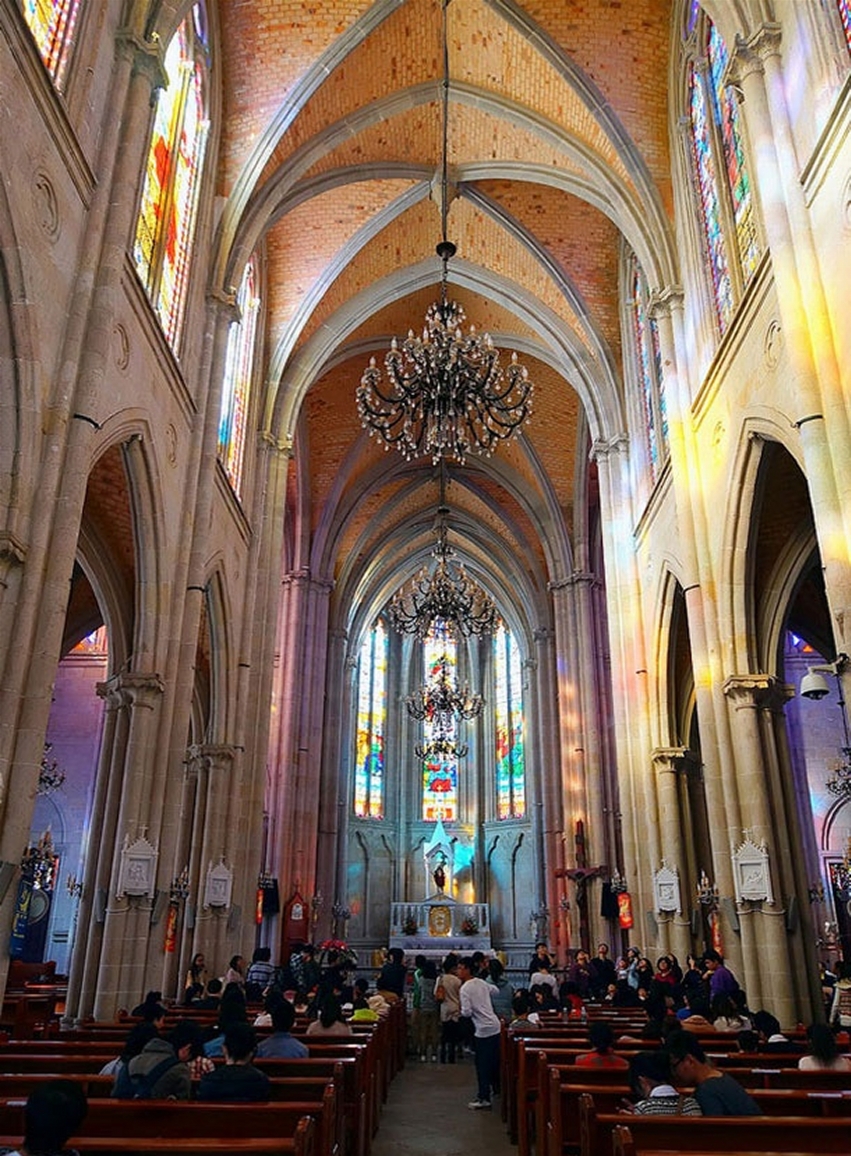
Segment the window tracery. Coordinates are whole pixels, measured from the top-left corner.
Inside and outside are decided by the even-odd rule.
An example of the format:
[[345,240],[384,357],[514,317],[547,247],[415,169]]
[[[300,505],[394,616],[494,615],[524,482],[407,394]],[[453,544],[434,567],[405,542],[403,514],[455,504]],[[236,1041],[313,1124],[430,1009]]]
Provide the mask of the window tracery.
[[207,104],[207,64],[206,23],[203,5],[198,3],[176,31],[165,54],[164,67],[168,82],[158,97],[137,222],[133,260],[171,347],[179,349],[191,259],[201,173],[208,135]]
[[218,437],[218,455],[236,496],[241,498],[242,490],[248,412],[260,301],[258,295],[256,265],[253,257],[246,266],[237,296],[239,320],[231,325],[228,336]]
[[80,5],[79,0],[22,0],[22,11],[27,24],[31,31],[42,59],[56,87],[62,89],[74,39]]
[[643,271],[634,254],[630,260],[631,305],[635,354],[639,382],[646,454],[652,481],[656,481],[669,455],[667,404],[658,329],[655,319],[649,313],[649,291]]
[[384,817],[383,788],[384,784],[387,699],[388,632],[384,621],[379,619],[365,637],[360,650],[358,676],[356,747],[354,785],[354,814],[361,818],[380,819]]

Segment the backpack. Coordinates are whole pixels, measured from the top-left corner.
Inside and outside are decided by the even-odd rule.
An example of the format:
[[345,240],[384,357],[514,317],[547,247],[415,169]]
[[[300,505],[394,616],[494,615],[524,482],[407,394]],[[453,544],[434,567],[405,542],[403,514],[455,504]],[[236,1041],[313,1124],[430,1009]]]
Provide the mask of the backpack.
[[161,1077],[176,1064],[180,1062],[176,1055],[165,1058],[145,1074],[138,1073],[131,1076],[127,1062],[121,1064],[112,1092],[112,1097],[119,1099],[147,1099],[152,1098],[154,1088]]

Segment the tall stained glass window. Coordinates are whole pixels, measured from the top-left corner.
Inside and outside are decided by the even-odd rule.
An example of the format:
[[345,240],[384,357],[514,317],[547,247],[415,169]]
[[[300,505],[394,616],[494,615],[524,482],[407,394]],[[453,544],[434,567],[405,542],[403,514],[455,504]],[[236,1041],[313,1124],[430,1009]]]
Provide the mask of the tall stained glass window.
[[185,306],[201,174],[208,133],[206,79],[208,62],[204,5],[198,3],[176,32],[167,49],[164,64],[168,87],[159,92],[137,223],[133,253],[135,264],[168,340],[174,350],[179,347]]
[[43,61],[57,87],[62,88],[73,41],[80,4],[78,0],[22,0],[23,15],[32,33]]
[[228,337],[218,438],[218,455],[236,495],[241,497],[245,448],[247,433],[246,426],[260,302],[257,293],[256,267],[253,257],[246,265],[238,295],[239,321],[231,326]]
[[[453,821],[457,818],[458,802],[458,755],[447,753],[435,755],[423,761],[423,801],[422,816],[425,821]],[[457,645],[445,622],[439,619],[434,622],[423,644],[426,683],[435,682],[440,676],[444,666],[451,686],[457,685]],[[424,745],[432,742],[438,737],[436,723],[427,717],[423,723],[423,733]],[[450,724],[449,732],[440,734],[452,744],[458,739],[458,723],[454,721]]]
[[729,58],[722,36],[702,11],[694,23],[694,57],[689,66],[688,96],[692,159],[701,214],[704,246],[711,277],[717,321],[721,334],[726,331],[742,293],[757,266],[761,250],[756,221],[756,213],[744,148],[738,107],[730,89],[723,81]]
[[664,386],[664,378],[657,324],[648,311],[648,289],[643,272],[637,260],[632,257],[631,290],[633,329],[642,408],[647,456],[652,479],[656,480],[669,454],[667,409]]
[[844,31],[847,45],[850,52],[851,50],[851,2],[848,0],[837,0],[837,6]]
[[383,819],[383,787],[385,763],[385,740],[387,709],[387,681],[388,635],[384,621],[379,619],[364,639],[360,652],[358,678],[356,755],[354,799],[354,812],[359,818]]
[[516,641],[504,623],[500,623],[494,635],[494,705],[496,748],[496,802],[498,819],[523,818],[526,813],[524,720],[522,688],[522,675],[520,651]]

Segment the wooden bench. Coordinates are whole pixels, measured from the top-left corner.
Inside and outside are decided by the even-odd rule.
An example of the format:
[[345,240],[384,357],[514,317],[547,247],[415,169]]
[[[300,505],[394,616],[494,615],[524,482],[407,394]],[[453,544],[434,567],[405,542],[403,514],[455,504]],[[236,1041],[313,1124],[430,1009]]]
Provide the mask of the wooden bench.
[[[297,1124],[291,1136],[280,1136],[265,1138],[240,1138],[237,1148],[233,1137],[185,1137],[169,1139],[166,1146],[161,1139],[121,1137],[90,1137],[83,1135],[71,1139],[69,1145],[83,1156],[163,1156],[163,1151],[180,1156],[205,1156],[220,1153],[224,1156],[232,1156],[235,1150],[247,1156],[315,1156],[315,1124],[311,1117],[303,1117]],[[20,1143],[20,1136],[0,1135],[0,1146],[12,1149]]]
[[[619,1115],[625,1099],[632,1100],[628,1083],[612,1083],[591,1088],[585,1083],[567,1084],[558,1082],[559,1071],[552,1069],[546,1121],[538,1133],[538,1156],[563,1156],[578,1149],[581,1141],[580,1102],[583,1095],[591,1095],[597,1115]],[[776,1088],[759,1090],[752,1093],[764,1115],[803,1116],[821,1118],[838,1116],[851,1117],[851,1094]]]
[[[287,1136],[293,1137],[302,1118],[311,1117],[315,1123],[314,1156],[343,1156],[337,1150],[335,1091],[329,1083],[321,1102],[312,1102],[235,1104],[231,1103],[199,1103],[168,1100],[89,1100],[87,1114],[80,1133],[80,1139],[132,1137],[136,1140],[158,1141],[160,1149],[171,1150],[172,1140],[183,1138],[197,1141],[228,1137],[232,1146],[242,1137],[273,1140]],[[24,1100],[0,1100],[0,1132],[20,1136],[24,1130]]]
[[[646,1156],[650,1151],[689,1156],[692,1152],[733,1153],[750,1152],[808,1152],[848,1156],[851,1131],[846,1118],[818,1118],[795,1116],[700,1117],[648,1116],[630,1116],[628,1128],[636,1156]],[[624,1116],[596,1112],[590,1096],[583,1096],[580,1103],[581,1142],[580,1156],[614,1156],[615,1129],[624,1126]]]

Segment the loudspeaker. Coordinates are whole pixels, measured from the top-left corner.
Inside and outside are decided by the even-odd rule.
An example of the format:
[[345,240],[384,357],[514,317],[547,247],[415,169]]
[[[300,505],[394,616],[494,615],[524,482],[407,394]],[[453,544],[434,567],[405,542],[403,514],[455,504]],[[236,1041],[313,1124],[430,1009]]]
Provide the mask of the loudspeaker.
[[785,922],[785,926],[788,933],[793,933],[797,930],[798,922],[798,905],[796,896],[792,895],[789,899],[786,911]]
[[186,930],[194,930],[195,924],[195,907],[188,899],[185,904],[184,917],[184,925]]
[[108,894],[106,889],[100,888],[95,892],[94,905],[94,916],[96,924],[103,924],[105,921]]
[[699,909],[693,909],[690,918],[690,925],[691,935],[695,938],[699,937],[701,933],[702,927],[701,913]]
[[280,903],[278,883],[277,879],[273,879],[270,886],[263,888],[262,909],[263,915],[275,915],[279,913],[280,909]]
[[730,925],[734,932],[740,933],[740,923],[734,900],[729,897],[725,897],[720,900],[721,907]]

